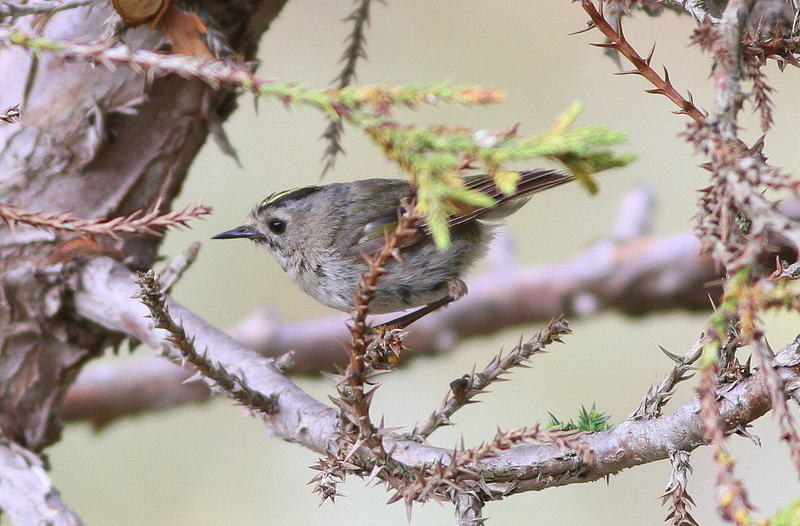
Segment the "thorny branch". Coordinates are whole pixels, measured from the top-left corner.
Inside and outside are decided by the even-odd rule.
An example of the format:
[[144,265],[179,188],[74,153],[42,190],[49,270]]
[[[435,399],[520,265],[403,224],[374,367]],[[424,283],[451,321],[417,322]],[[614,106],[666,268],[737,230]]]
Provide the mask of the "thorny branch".
[[150,312],[150,316],[153,320],[155,328],[166,330],[169,334],[168,340],[181,354],[184,360],[191,363],[197,370],[195,381],[205,376],[239,403],[255,411],[259,411],[265,414],[271,414],[277,411],[274,397],[266,397],[248,386],[240,376],[233,374],[222,367],[213,363],[206,353],[199,353],[195,348],[193,340],[188,337],[183,327],[173,319],[166,304],[160,281],[154,270],[139,274],[138,284],[141,289],[140,299]]
[[789,37],[785,37],[781,34],[771,33],[764,35],[759,35],[745,42],[747,54],[756,59],[762,62],[769,58],[775,59],[782,71],[788,63],[800,69],[800,62],[797,55],[800,50],[800,36]]
[[92,4],[95,0],[30,0],[23,3],[19,2],[3,2],[0,6],[0,18],[9,17],[16,17],[39,14],[50,14],[65,10]]
[[717,379],[719,372],[716,361],[716,355],[719,351],[718,341],[707,344],[703,354],[709,355],[702,367],[699,374],[699,383],[697,390],[700,402],[700,413],[705,431],[705,435],[711,446],[712,453],[717,469],[717,476],[715,484],[717,490],[716,497],[720,507],[720,514],[727,520],[735,523],[739,526],[745,526],[751,523],[750,513],[754,509],[749,500],[748,493],[741,480],[736,477],[734,471],[735,462],[726,445],[726,427],[721,415],[720,405],[717,396]]
[[451,382],[449,390],[441,406],[431,414],[425,424],[412,432],[412,437],[427,439],[434,431],[440,427],[451,424],[450,417],[459,409],[470,403],[475,396],[486,392],[486,388],[503,375],[508,373],[511,368],[522,366],[533,355],[543,352],[544,347],[554,342],[561,342],[560,337],[571,332],[566,320],[560,319],[553,319],[547,327],[541,330],[525,344],[521,342],[505,356],[498,354],[487,366],[483,371],[476,373],[475,371]]
[[714,74],[715,78],[715,95],[713,114],[710,124],[723,141],[734,141],[738,140],[737,116],[744,98],[741,90],[742,70],[742,48],[741,43],[747,17],[755,0],[734,0],[729,1],[719,25],[716,26],[715,35],[709,35],[713,39],[712,50],[715,54]]
[[[355,115],[350,110],[371,108],[373,114],[384,115],[392,105],[418,106],[422,104],[433,104],[453,102],[463,105],[479,105],[498,102],[504,98],[502,92],[477,87],[455,88],[441,86],[403,90],[385,86],[370,86],[362,88],[352,88],[345,97],[340,97],[342,90],[333,89],[322,92],[298,85],[279,84],[258,76],[249,65],[238,65],[219,60],[213,60],[177,54],[164,54],[142,49],[132,50],[126,45],[115,41],[85,44],[52,40],[30,32],[0,27],[0,47],[17,46],[36,52],[48,51],[66,60],[82,60],[92,64],[112,69],[118,65],[125,65],[140,73],[146,73],[149,79],[158,73],[164,74],[173,73],[183,77],[201,80],[213,88],[224,86],[237,86],[256,95],[275,98],[286,104],[306,105],[320,110],[330,117],[339,118],[344,115],[354,119]],[[343,99],[347,99],[348,107],[342,107]]]
[[661,409],[671,398],[677,384],[690,378],[694,375],[691,371],[693,365],[700,357],[707,339],[704,334],[698,341],[687,353],[682,356],[675,355],[662,348],[662,352],[670,358],[675,364],[674,368],[658,384],[651,387],[637,409],[629,418],[634,419],[649,419],[661,416]]
[[[370,8],[374,0],[356,0],[357,5],[354,10],[344,21],[353,23],[353,28],[347,39],[348,43],[339,61],[344,63],[342,70],[334,81],[337,88],[343,88],[352,84],[356,79],[356,65],[359,59],[366,59],[366,29],[370,22]],[[324,164],[322,172],[322,177],[334,168],[338,156],[344,152],[341,142],[341,137],[344,129],[342,121],[335,119],[330,119],[328,126],[322,136],[328,143],[322,157]]]
[[[795,254],[800,245],[800,234],[783,215],[777,212],[759,189],[760,182],[768,178],[780,179],[778,172],[767,166],[760,151],[743,151],[743,145],[736,137],[737,122],[735,117],[740,105],[738,81],[735,74],[728,76],[724,74],[719,77],[722,87],[717,93],[722,102],[716,107],[708,126],[692,138],[702,149],[709,148],[711,155],[712,185],[703,192],[698,230],[718,261],[728,270],[725,297],[738,306],[736,313],[729,316],[727,323],[742,330],[741,344],[751,343],[754,334],[750,325],[744,326],[744,317],[752,319],[759,314],[751,306],[740,302],[732,288],[731,276],[750,275],[749,285],[755,285],[761,278],[755,266],[768,243],[765,238],[776,231],[791,245]],[[710,355],[701,371],[699,391],[706,428],[711,440],[713,454],[717,465],[717,496],[722,517],[739,525],[751,524],[750,513],[753,509],[743,482],[734,476],[734,461],[724,444],[724,437],[720,431],[722,424],[715,410],[718,404],[711,390],[711,382],[725,371],[717,365],[725,362],[724,355],[723,334],[718,330],[714,342],[704,350]],[[705,143],[699,137],[708,132],[709,142]],[[750,186],[743,195],[741,188]],[[729,358],[736,352],[732,348]]]
[[[798,311],[797,302],[782,295],[779,271],[771,276],[764,263],[765,255],[775,244],[788,246],[794,261],[800,251],[800,229],[795,221],[785,215],[764,193],[765,187],[798,196],[800,183],[767,164],[762,152],[763,140],[748,148],[739,138],[738,116],[744,102],[749,100],[761,116],[761,128],[766,132],[772,124],[771,89],[761,68],[767,57],[778,58],[781,69],[786,63],[799,64],[791,49],[795,43],[776,29],[771,35],[750,37],[746,32],[748,20],[756,1],[752,0],[729,0],[719,20],[704,16],[693,37],[694,42],[714,55],[715,98],[712,112],[705,118],[693,111],[671,86],[667,76],[663,81],[650,69],[650,58],[643,60],[626,42],[619,28],[615,32],[590,0],[581,2],[593,22],[611,41],[607,45],[623,54],[637,68],[629,73],[642,75],[657,87],[649,92],[664,94],[693,119],[686,136],[696,149],[710,158],[711,185],[702,191],[697,231],[715,259],[727,272],[721,306],[712,317],[705,336],[687,357],[676,359],[677,365],[672,374],[654,388],[634,415],[640,417],[658,412],[660,405],[687,370],[686,359],[700,359],[698,394],[703,425],[717,465],[716,495],[722,517],[739,525],[751,524],[752,505],[742,481],[734,475],[734,461],[726,447],[727,423],[721,415],[720,389],[728,389],[750,375],[749,366],[741,367],[736,357],[736,350],[751,344],[759,358],[764,387],[778,416],[782,438],[788,443],[793,464],[798,468],[800,440],[785,402],[790,391],[775,371],[772,354],[764,341],[759,316],[764,310],[778,306]],[[667,493],[672,494],[673,504],[670,516],[674,524],[693,523],[680,496],[682,484],[673,480]],[[752,91],[745,93],[742,81],[752,81]],[[764,52],[774,44],[775,53]]]
[[[610,48],[616,50],[629,60],[636,69],[617,73],[622,75],[633,74],[642,76],[654,85],[655,89],[647,90],[648,93],[664,95],[680,108],[676,113],[686,115],[700,123],[705,121],[705,115],[694,105],[690,95],[689,99],[683,98],[671,84],[668,73],[665,67],[663,79],[650,65],[654,49],[647,58],[642,58],[623,35],[621,21],[616,30],[611,26],[603,15],[595,6],[593,0],[582,0],[581,5],[590,17],[592,22],[592,27],[596,27],[609,39],[609,43],[592,44],[597,47]],[[601,8],[604,3],[600,1]]]
[[[336,432],[339,425],[336,411],[313,399],[286,378],[274,360],[264,358],[243,346],[221,331],[213,327],[165,294],[163,298],[173,320],[180,320],[180,328],[191,337],[187,340],[196,348],[204,349],[208,362],[225,371],[236,371],[238,377],[245,379],[248,387],[270,400],[277,400],[279,411],[275,413],[260,413],[271,436],[298,443],[315,452],[338,451]],[[117,261],[99,256],[87,263],[80,277],[80,284],[74,299],[78,314],[112,331],[118,331],[161,351],[173,361],[179,362],[183,359],[171,339],[171,332],[153,327],[150,311],[143,303],[130,299],[142,293],[134,275]]]
[[375,335],[371,334],[367,321],[369,306],[375,296],[378,280],[386,273],[389,260],[400,258],[400,248],[408,237],[414,234],[421,220],[415,213],[413,205],[407,204],[392,234],[388,236],[381,250],[372,256],[365,256],[370,269],[363,275],[355,299],[355,306],[351,316],[350,328],[351,342],[349,349],[349,363],[339,382],[340,406],[343,411],[342,417],[358,428],[358,440],[369,446],[380,460],[386,457],[386,452],[382,450],[380,440],[376,439],[374,427],[369,418],[369,407],[376,388],[365,392],[364,387],[372,370],[365,360],[370,342]]
[[758,358],[761,370],[771,397],[772,408],[776,415],[780,432],[780,438],[788,445],[790,452],[790,456],[796,472],[800,475],[800,439],[795,424],[794,418],[787,404],[786,395],[787,390],[782,380],[775,369],[774,361],[774,354],[768,346],[762,334],[755,338],[753,347]]
[[[745,99],[740,84],[745,75],[741,45],[743,21],[738,20],[748,14],[741,2],[729,3],[720,26],[715,28],[701,27],[696,34],[695,41],[715,55],[714,77],[717,88],[715,105],[707,126],[690,127],[687,137],[701,153],[708,155],[711,159],[707,166],[712,172],[711,185],[702,191],[700,203],[702,213],[698,214],[698,231],[716,259],[732,274],[757,264],[770,245],[784,243],[796,254],[800,248],[800,232],[795,221],[787,217],[763,191],[766,187],[794,195],[800,195],[800,182],[768,165],[762,152],[763,140],[748,148],[738,137],[738,114]],[[759,278],[766,269],[756,267],[752,278]]]
[[[477,448],[459,453],[414,442],[387,431],[380,434],[384,450],[391,455],[392,465],[375,473],[401,493],[400,498],[431,496],[433,492],[452,487],[445,472],[454,459],[461,459],[455,464],[469,469],[459,471],[462,481],[485,481],[475,487],[484,487],[482,498],[499,498],[506,494],[583,481],[596,480],[621,469],[669,457],[671,448],[690,451],[705,442],[703,420],[696,412],[697,400],[689,402],[670,415],[644,421],[627,420],[609,431],[579,436],[580,443],[563,443],[573,451],[592,451],[590,464],[584,463],[577,455],[564,455],[563,447],[525,445],[502,449],[501,444],[518,437],[527,441],[538,435],[533,428],[502,434],[490,449],[498,454],[485,457],[486,448]],[[176,313],[197,347],[206,348],[211,362],[222,364],[234,363],[251,388],[267,396],[276,393],[277,412],[263,416],[270,432],[285,439],[300,442],[317,451],[337,452],[340,423],[337,413],[309,397],[276,371],[273,365],[245,349],[168,298],[169,311]],[[136,289],[127,271],[115,262],[98,257],[84,272],[82,291],[75,296],[76,306],[82,315],[115,330],[121,330],[158,348],[163,346],[164,336],[143,319],[137,303],[130,300]],[[770,406],[770,398],[761,373],[756,373],[738,382],[719,398],[718,411],[727,433],[766,413]],[[777,370],[786,384],[796,385],[800,377],[797,341],[776,355]],[[358,455],[348,458],[352,470],[371,471],[371,461]],[[530,473],[511,482],[507,479],[508,472]],[[472,454],[476,464],[462,462]],[[431,485],[428,479],[440,481],[444,486]]]
[[163,214],[159,212],[160,202],[150,212],[138,211],[128,216],[121,216],[106,220],[94,221],[77,218],[66,212],[62,213],[54,213],[32,212],[13,205],[5,204],[0,204],[0,218],[12,228],[16,224],[20,223],[61,233],[71,233],[97,235],[109,235],[116,238],[121,234],[164,235],[159,229],[186,227],[188,222],[212,213],[211,207],[200,203],[188,205],[181,209]]
[[677,450],[670,453],[670,461],[672,465],[672,471],[669,483],[662,498],[665,503],[670,502],[670,511],[666,519],[673,526],[699,526],[689,511],[695,504],[693,500],[687,491],[687,474],[692,470],[689,462],[690,456],[689,452],[681,450]]
[[[783,242],[787,243],[797,252],[800,248],[800,232],[792,221],[779,211],[758,186],[765,185],[774,190],[787,190],[795,195],[800,195],[800,183],[768,165],[762,153],[763,141],[748,148],[737,136],[736,116],[745,98],[739,85],[742,79],[753,80],[754,89],[751,95],[762,116],[762,126],[768,126],[771,121],[769,92],[759,68],[760,63],[754,61],[758,52],[743,53],[744,26],[750,9],[740,10],[740,3],[729,4],[721,22],[715,25],[706,19],[693,37],[694,42],[715,54],[716,97],[714,111],[709,119],[688,100],[683,98],[671,84],[667,75],[663,79],[650,67],[651,57],[643,59],[627,41],[620,29],[614,30],[591,0],[583,0],[581,4],[592,20],[592,27],[598,27],[608,38],[611,43],[598,45],[616,49],[633,64],[635,69],[626,73],[642,75],[656,87],[648,92],[665,95],[681,108],[677,113],[689,115],[693,120],[686,135],[699,151],[712,157],[707,167],[713,172],[712,185],[703,190],[700,203],[704,213],[698,214],[698,231],[715,256],[731,272],[752,263],[766,247]],[[750,230],[746,245],[739,233],[744,226]],[[783,238],[779,240],[766,240],[768,236]]]
[[[581,441],[583,434],[574,430],[568,431],[545,428],[538,424],[532,426],[506,432],[498,430],[493,439],[472,448],[457,448],[444,459],[439,459],[426,471],[416,471],[414,479],[399,481],[388,481],[396,492],[389,502],[404,500],[410,515],[410,509],[414,502],[425,502],[431,499],[442,500],[444,495],[461,492],[467,487],[481,500],[492,498],[492,492],[487,485],[482,486],[474,482],[476,478],[482,476],[480,465],[488,460],[501,457],[503,453],[526,445],[541,444],[561,452],[565,456],[581,464],[590,464],[592,460],[592,449]],[[471,484],[464,484],[465,479],[470,480]]]

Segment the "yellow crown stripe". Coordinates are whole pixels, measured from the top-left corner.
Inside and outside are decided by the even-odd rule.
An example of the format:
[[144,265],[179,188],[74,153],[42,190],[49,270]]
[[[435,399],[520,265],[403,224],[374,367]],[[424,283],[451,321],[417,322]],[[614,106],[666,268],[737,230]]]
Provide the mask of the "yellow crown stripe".
[[298,194],[298,199],[316,192],[322,189],[324,187],[316,186],[305,186],[274,193],[265,198],[258,206],[261,207],[272,205],[280,201],[292,199],[295,194]]
[[261,205],[266,205],[271,203],[281,198],[292,194],[306,187],[299,188],[295,188],[279,192],[274,193],[270,195],[262,201]]

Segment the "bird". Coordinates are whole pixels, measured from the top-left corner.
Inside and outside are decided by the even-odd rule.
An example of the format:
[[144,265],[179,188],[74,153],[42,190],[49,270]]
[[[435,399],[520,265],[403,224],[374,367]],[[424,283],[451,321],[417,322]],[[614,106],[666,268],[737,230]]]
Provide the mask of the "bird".
[[[301,289],[325,306],[348,312],[354,308],[359,285],[369,266],[367,257],[378,252],[397,225],[400,215],[416,193],[405,179],[372,179],[301,187],[274,193],[256,205],[243,225],[216,235],[212,239],[247,238],[266,248]],[[494,200],[494,206],[472,206],[459,202],[448,220],[450,243],[446,248],[437,247],[426,222],[417,222],[413,231],[400,246],[399,257],[388,261],[385,274],[378,280],[369,311],[373,314],[391,313],[422,306],[429,312],[463,296],[467,289],[461,277],[487,250],[499,221],[520,209],[533,194],[575,180],[571,174],[552,169],[521,170],[515,190],[507,195],[501,191],[492,177],[483,174],[464,176],[465,188],[485,194]]]

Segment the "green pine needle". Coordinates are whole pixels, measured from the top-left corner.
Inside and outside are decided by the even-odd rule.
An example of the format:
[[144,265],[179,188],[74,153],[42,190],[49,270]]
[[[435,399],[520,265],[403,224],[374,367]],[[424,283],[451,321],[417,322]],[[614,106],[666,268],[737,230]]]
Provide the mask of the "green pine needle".
[[571,419],[566,422],[560,421],[553,413],[548,413],[550,418],[547,425],[552,428],[556,428],[567,431],[570,430],[578,430],[586,432],[599,432],[609,430],[614,426],[609,423],[610,415],[603,413],[597,411],[594,403],[589,411],[582,405],[578,415],[577,422],[575,422]]

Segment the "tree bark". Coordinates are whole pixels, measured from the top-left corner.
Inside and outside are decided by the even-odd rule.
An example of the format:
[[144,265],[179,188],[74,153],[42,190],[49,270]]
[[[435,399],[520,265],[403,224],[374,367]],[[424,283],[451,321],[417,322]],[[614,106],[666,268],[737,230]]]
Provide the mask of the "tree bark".
[[[0,107],[21,104],[22,124],[0,126],[0,181],[3,203],[43,212],[68,212],[85,219],[111,218],[161,206],[165,211],[180,189],[188,168],[212,128],[227,117],[236,106],[232,92],[213,89],[201,82],[172,75],[154,76],[125,67],[111,69],[78,62],[67,63],[53,54],[34,55],[18,49],[0,50]],[[75,315],[71,303],[76,273],[84,263],[99,254],[110,255],[132,269],[148,268],[156,256],[161,238],[154,236],[83,239],[27,227],[0,225],[0,430],[7,437],[36,452],[59,439],[61,425],[53,412],[84,363],[122,338]],[[236,54],[249,61],[255,57],[258,39],[282,9],[286,0],[203,2],[201,18],[212,21]],[[116,17],[108,2],[97,3],[43,17],[20,18],[19,25],[35,26],[46,37],[61,40],[100,40]],[[159,28],[142,26],[123,32],[122,39],[130,48],[159,50],[167,44]]]

